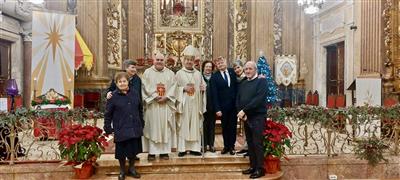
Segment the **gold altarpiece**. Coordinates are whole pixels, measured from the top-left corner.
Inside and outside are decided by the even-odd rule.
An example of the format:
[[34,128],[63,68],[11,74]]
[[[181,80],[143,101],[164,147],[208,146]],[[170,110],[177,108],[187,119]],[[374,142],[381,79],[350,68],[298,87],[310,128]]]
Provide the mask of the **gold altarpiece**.
[[145,49],[146,59],[151,57],[150,52],[154,53],[156,51],[160,52],[166,56],[167,62],[167,67],[176,71],[182,67],[182,53],[185,47],[189,45],[193,45],[202,53],[196,58],[195,65],[199,68],[201,60],[204,60],[204,38],[205,34],[203,30],[204,28],[204,3],[200,0],[185,0],[181,1],[171,0],[153,0],[153,18],[154,38],[154,42],[148,42],[147,33],[144,35],[146,36],[145,47],[148,47],[147,43],[154,43],[152,51]]
[[383,12],[383,18],[385,23],[384,26],[384,38],[385,50],[384,63],[383,61],[384,66],[383,81],[384,81],[383,88],[385,97],[395,97],[400,98],[400,38],[400,0],[385,0],[385,8]]

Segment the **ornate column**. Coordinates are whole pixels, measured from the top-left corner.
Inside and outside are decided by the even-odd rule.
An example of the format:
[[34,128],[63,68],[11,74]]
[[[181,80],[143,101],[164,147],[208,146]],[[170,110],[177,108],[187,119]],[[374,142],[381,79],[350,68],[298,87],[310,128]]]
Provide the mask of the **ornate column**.
[[235,60],[240,59],[243,63],[251,59],[249,59],[248,42],[248,10],[248,5],[246,1],[242,0],[236,0],[234,6],[234,42],[233,53],[232,58]]
[[32,33],[31,28],[30,30],[26,30],[22,32],[23,42],[23,68],[24,66],[23,73],[23,94],[23,101],[24,107],[30,107],[31,93],[31,72],[32,52]]
[[384,6],[383,14],[384,28],[383,32],[384,36],[384,46],[383,71],[383,77],[382,75],[383,83],[383,88],[384,98],[392,96],[396,94],[398,98],[400,90],[399,83],[395,83],[397,78],[397,82],[400,76],[395,72],[396,64],[398,65],[397,59],[399,59],[399,55],[398,48],[399,42],[397,34],[399,30],[398,31],[399,9],[398,4],[398,0],[386,0]]
[[144,16],[144,31],[146,36],[147,34],[147,47],[145,47],[145,56],[151,59],[152,53],[155,47],[152,46],[155,44],[151,43],[155,41],[154,36],[153,23],[154,19],[153,14],[153,1],[151,0],[147,0],[144,5],[145,9]]
[[106,27],[107,31],[106,36],[106,54],[107,64],[109,68],[116,69],[122,69],[122,16],[121,7],[122,5],[121,0],[111,0],[107,2],[106,21]]
[[214,8],[214,0],[206,0],[205,2],[205,6],[204,10],[205,10],[204,36],[203,35],[204,39],[203,44],[205,59],[208,60],[212,60],[213,56],[213,49],[210,49],[214,46],[212,44],[213,39],[212,39],[214,28],[213,24],[214,18],[213,20]]
[[[274,54],[277,55],[282,55],[282,17],[283,15],[281,5],[281,0],[274,0],[273,10],[274,14],[274,18],[273,16],[274,22],[273,30],[274,38]],[[271,67],[272,69],[273,65],[271,65]]]

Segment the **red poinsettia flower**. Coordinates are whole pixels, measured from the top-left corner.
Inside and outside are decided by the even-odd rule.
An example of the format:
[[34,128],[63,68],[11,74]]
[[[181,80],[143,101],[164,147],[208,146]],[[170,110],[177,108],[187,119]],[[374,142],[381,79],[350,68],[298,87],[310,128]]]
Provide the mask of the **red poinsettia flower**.
[[95,157],[95,158],[99,157],[101,153],[105,148],[108,144],[106,140],[105,135],[101,134],[104,132],[100,128],[93,126],[88,125],[84,126],[79,124],[75,124],[64,128],[60,133],[59,140],[59,147],[62,158],[66,159],[71,162],[78,163],[78,164],[86,161],[90,161],[91,158]]
[[285,152],[285,147],[291,148],[290,147],[290,141],[289,141],[292,136],[292,134],[288,128],[283,124],[278,122],[275,122],[270,119],[265,120],[265,130],[263,131],[264,137],[264,144],[265,154],[263,155],[267,156],[272,155],[276,157],[280,157],[284,156]]

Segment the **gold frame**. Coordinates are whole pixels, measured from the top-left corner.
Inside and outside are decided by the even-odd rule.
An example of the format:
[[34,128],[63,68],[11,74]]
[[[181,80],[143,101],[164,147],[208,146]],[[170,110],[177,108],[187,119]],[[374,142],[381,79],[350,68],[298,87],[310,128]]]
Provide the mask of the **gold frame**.
[[169,27],[161,26],[161,24],[159,22],[161,17],[160,6],[160,1],[158,0],[153,0],[153,15],[154,19],[153,23],[154,27],[154,32],[157,33],[172,32],[176,31],[180,31],[196,33],[203,33],[204,19],[204,4],[203,0],[199,0],[198,2],[199,7],[198,8],[197,20],[198,22],[196,27],[190,27],[192,28],[186,27]]
[[391,94],[400,95],[400,43],[399,39],[400,35],[400,0],[386,0],[383,13],[384,27],[384,42],[385,48],[383,61],[384,69],[383,77],[384,83],[383,85],[385,96],[390,96]]

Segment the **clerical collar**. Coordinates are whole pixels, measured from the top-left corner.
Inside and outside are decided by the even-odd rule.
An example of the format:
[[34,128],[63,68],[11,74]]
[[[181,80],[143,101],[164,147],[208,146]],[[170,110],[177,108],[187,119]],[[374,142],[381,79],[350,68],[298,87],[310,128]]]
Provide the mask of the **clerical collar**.
[[246,79],[249,81],[251,81],[257,78],[258,76],[257,72],[251,79]]

